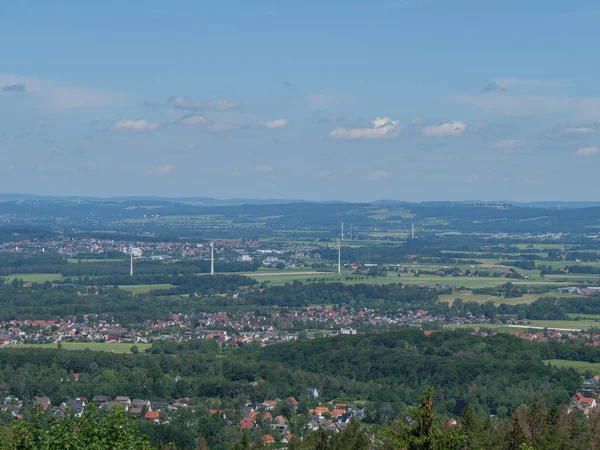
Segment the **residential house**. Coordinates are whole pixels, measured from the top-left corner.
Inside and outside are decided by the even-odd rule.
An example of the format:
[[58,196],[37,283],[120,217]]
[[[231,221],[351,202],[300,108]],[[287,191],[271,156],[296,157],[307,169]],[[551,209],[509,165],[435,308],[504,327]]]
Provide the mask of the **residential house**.
[[116,403],[117,402],[127,411],[131,405],[131,400],[129,397],[123,396],[117,396],[115,399]]
[[92,400],[94,402],[99,406],[101,406],[110,401],[110,397],[106,396],[94,396]]
[[273,436],[269,435],[265,435],[263,438],[263,443],[267,445],[271,444],[275,444],[276,442],[275,438]]
[[147,420],[152,421],[155,423],[159,423],[160,415],[160,411],[149,411],[144,415],[144,419]]
[[165,401],[151,401],[150,405],[153,411],[154,410],[164,410],[168,408],[169,408],[170,405],[169,402]]

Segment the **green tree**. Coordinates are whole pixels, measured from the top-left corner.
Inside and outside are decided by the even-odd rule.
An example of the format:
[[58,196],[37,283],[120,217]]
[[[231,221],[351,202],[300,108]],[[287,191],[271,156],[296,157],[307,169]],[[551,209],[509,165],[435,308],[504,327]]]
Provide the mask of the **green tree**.
[[397,422],[396,429],[388,429],[384,430],[384,436],[386,439],[385,447],[391,449],[414,450],[442,450],[459,449],[465,443],[465,437],[459,432],[455,430],[444,430],[438,425],[433,408],[433,387],[427,386],[422,397],[421,404],[416,414],[414,426],[408,426],[406,421]]

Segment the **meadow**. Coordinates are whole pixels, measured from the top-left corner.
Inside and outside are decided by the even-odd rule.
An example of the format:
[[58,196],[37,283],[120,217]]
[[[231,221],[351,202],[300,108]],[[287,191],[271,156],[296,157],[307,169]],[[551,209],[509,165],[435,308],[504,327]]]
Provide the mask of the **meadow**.
[[550,360],[544,360],[544,363],[560,368],[572,368],[582,372],[591,372],[595,374],[600,374],[600,363],[592,363],[584,361],[578,361],[555,359]]
[[[140,352],[150,348],[150,344],[117,343],[109,342],[104,343],[100,342],[92,342],[88,343],[84,342],[62,342],[62,348],[66,350],[79,350],[104,351],[118,353],[131,353],[130,349],[133,345],[137,346]],[[58,343],[51,343],[49,344],[11,344],[1,348],[58,348]]]
[[131,292],[135,295],[142,294],[146,294],[154,290],[160,290],[169,289],[174,287],[174,285],[168,284],[146,284],[142,285],[119,285],[119,289],[125,290]]
[[52,282],[57,281],[61,281],[65,278],[61,274],[51,273],[15,273],[17,274],[12,274],[7,277],[9,281],[13,279],[21,279],[27,283],[43,283],[47,281]]

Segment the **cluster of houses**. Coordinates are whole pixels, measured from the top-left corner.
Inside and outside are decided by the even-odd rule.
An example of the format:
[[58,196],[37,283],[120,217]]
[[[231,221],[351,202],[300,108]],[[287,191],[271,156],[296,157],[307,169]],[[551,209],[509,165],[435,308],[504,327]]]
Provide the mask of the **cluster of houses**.
[[600,347],[600,334],[594,334],[587,332],[563,331],[562,333],[556,330],[550,330],[546,331],[535,331],[537,332],[530,331],[522,332],[516,331],[510,332],[511,335],[533,342],[546,342],[550,340],[554,340],[563,342],[572,341],[584,341],[584,345],[589,346]]
[[[93,402],[101,409],[111,410],[119,407],[138,418],[157,424],[168,423],[170,414],[183,408],[189,408],[194,411],[190,398],[181,398],[174,402],[162,401],[153,401],[145,399],[135,399],[125,396],[118,396],[113,399],[108,396],[99,395],[89,399],[82,397],[73,398],[54,406],[48,396],[36,396],[27,403],[32,407],[39,406],[48,414],[61,419],[71,413],[75,417],[81,417],[88,406]],[[244,416],[238,423],[240,430],[253,430],[259,428],[265,433],[262,439],[265,444],[288,443],[295,437],[291,431],[289,418],[280,413],[276,413],[277,405],[283,400],[276,398],[272,400],[267,399],[258,404],[247,404],[233,411],[234,417]],[[352,418],[363,419],[365,415],[365,409],[349,403],[324,403],[318,402],[316,406],[309,410],[305,422],[305,429],[314,431],[320,429],[330,432],[339,432],[347,426]],[[15,419],[22,419],[23,400],[10,396],[0,401],[0,414],[8,414]],[[224,410],[208,409],[209,414],[221,416],[225,423],[231,426],[235,424]],[[293,396],[284,402],[297,411],[300,404]],[[317,399],[318,395],[317,388],[311,388],[307,390],[309,398]],[[73,374],[76,380],[78,374]],[[297,418],[302,416],[299,412]]]
[[[87,314],[80,318],[73,317],[49,320],[13,320],[0,322],[0,345],[26,343],[77,342],[104,342],[144,344],[157,340],[174,339],[178,341],[186,341],[192,339],[212,339],[222,345],[237,346],[255,342],[265,346],[299,339],[299,334],[289,329],[312,329],[329,330],[327,335],[356,334],[359,326],[367,330],[437,322],[449,324],[488,324],[491,320],[481,316],[447,317],[421,309],[401,309],[392,313],[383,313],[377,309],[363,308],[356,310],[345,308],[330,309],[311,307],[301,308],[275,309],[268,314],[258,316],[253,312],[226,312],[187,314],[173,314],[170,318],[159,320],[148,320],[132,326],[123,326],[109,319],[105,320],[94,314]],[[303,334],[309,339],[315,337],[315,333],[310,331]],[[229,332],[224,329],[235,330]]]
[[579,287],[575,286],[571,286],[567,287],[560,287],[555,291],[562,293],[574,294],[588,296],[592,296],[600,294],[600,287],[596,286]]
[[590,414],[600,403],[600,375],[595,376],[586,380],[580,392],[576,392],[571,399],[568,411],[570,412],[576,409],[580,410],[586,415]]
[[[211,250],[209,243],[192,243],[177,241],[165,241],[141,240],[129,241],[88,237],[57,236],[46,238],[39,238],[23,239],[15,235],[15,239],[0,243],[0,253],[25,254],[32,255],[53,252],[68,258],[89,257],[111,259],[108,255],[123,254],[123,258],[131,253],[135,258],[150,260],[167,261],[173,261],[185,259],[209,259]],[[274,267],[280,262],[287,266],[294,266],[289,259],[305,258],[316,246],[294,243],[287,244],[240,240],[215,240],[214,245],[218,260],[250,262],[256,259],[263,262],[264,267]]]
[[[282,400],[277,398],[255,405],[247,405],[239,409],[245,415],[239,422],[240,430],[252,430],[266,424],[273,434],[267,434],[263,438],[264,444],[273,444],[277,442],[288,443],[294,436],[290,431],[288,419],[282,415],[274,416],[273,412]],[[363,419],[365,415],[365,409],[360,409],[356,405],[345,403],[320,403],[314,408],[309,410],[306,420],[306,429],[313,431],[320,429],[336,433],[346,428],[352,418]],[[291,406],[297,410],[299,403],[293,396],[287,400]],[[312,388],[308,390],[310,396],[319,396],[316,389]],[[223,414],[223,411],[211,410],[212,414]],[[273,435],[280,436],[277,440]]]
[[[124,396],[118,396],[113,399],[107,396],[95,396],[90,400],[100,408],[110,409],[121,408],[137,417],[157,423],[161,421],[161,416],[168,412],[173,412],[183,408],[191,408],[190,403],[190,398],[185,398],[179,399],[175,402],[161,401],[153,401],[141,399],[134,399]],[[32,407],[39,405],[45,411],[49,414],[55,417],[61,418],[66,416],[68,411],[76,417],[81,417],[90,402],[86,397],[79,397],[70,399],[58,405],[53,405],[50,399],[46,396],[35,396],[30,403]],[[15,419],[22,419],[21,410],[24,402],[14,397],[7,397],[0,405],[0,413],[10,413]],[[77,380],[77,374],[73,375]]]

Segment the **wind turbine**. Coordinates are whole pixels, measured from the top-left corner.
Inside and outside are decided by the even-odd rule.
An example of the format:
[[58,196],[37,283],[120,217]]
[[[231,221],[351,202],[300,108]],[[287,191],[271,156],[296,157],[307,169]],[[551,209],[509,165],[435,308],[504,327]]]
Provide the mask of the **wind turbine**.
[[341,220],[340,224],[341,222],[341,239],[343,242],[344,236],[344,224]]
[[413,241],[415,238],[415,234],[414,221],[411,221],[411,235]]
[[341,241],[339,240],[337,241],[338,247],[338,275],[341,276]]
[[211,253],[211,275],[214,275],[214,242],[212,242],[210,243]]
[[131,245],[130,246],[130,276],[133,276],[134,274],[133,254],[133,249]]

